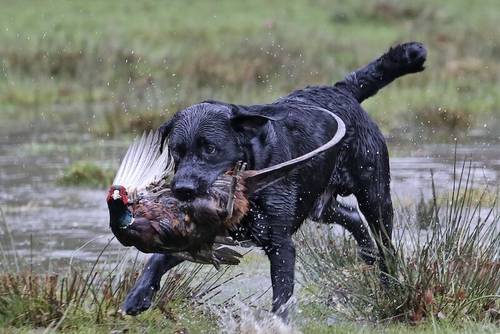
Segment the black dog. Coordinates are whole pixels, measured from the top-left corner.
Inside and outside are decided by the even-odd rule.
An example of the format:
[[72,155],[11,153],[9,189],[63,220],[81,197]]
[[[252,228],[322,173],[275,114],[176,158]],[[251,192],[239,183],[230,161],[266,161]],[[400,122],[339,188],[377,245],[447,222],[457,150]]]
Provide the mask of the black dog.
[[[358,214],[336,201],[336,196],[354,194],[378,247],[381,271],[388,272],[386,251],[392,249],[391,241],[393,212],[390,190],[390,177],[388,153],[384,138],[376,125],[359,104],[401,75],[423,71],[427,50],[419,43],[407,43],[391,48],[386,54],[332,86],[310,87],[296,91],[271,104],[246,106],[210,101],[197,104],[179,112],[161,128],[174,158],[176,169],[172,184],[175,196],[182,200],[190,200],[205,193],[217,177],[234,166],[237,161],[245,161],[250,169],[259,169],[277,164],[306,153],[320,146],[330,139],[336,130],[336,125],[318,107],[330,110],[342,119],[346,126],[346,134],[337,153],[325,152],[300,169],[293,172],[287,177],[251,196],[251,211],[244,219],[241,230],[234,233],[234,238],[252,240],[264,249],[270,261],[273,292],[273,311],[286,316],[286,311],[281,308],[292,295],[294,286],[295,250],[291,237],[307,217],[328,223],[339,223],[350,229],[361,248],[373,248],[373,241]],[[162,275],[181,261],[167,254],[155,254],[150,259],[145,270],[127,297],[124,306],[125,313],[136,314],[149,308],[153,294],[158,289]],[[374,259],[372,255],[366,255],[365,260],[372,264]]]

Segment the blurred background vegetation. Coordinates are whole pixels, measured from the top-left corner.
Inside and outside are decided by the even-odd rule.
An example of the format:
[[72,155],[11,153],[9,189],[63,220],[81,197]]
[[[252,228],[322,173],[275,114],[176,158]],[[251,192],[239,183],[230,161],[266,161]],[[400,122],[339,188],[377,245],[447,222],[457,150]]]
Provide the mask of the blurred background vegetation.
[[0,121],[6,128],[20,123],[39,130],[59,124],[68,129],[88,132],[96,136],[114,136],[157,126],[176,110],[208,98],[247,104],[269,102],[307,84],[330,84],[379,55],[394,43],[412,40],[422,41],[430,49],[427,70],[422,74],[403,78],[378,96],[366,102],[365,106],[389,137],[402,137],[418,140],[447,141],[454,137],[494,137],[499,127],[500,34],[496,32],[500,9],[498,1],[476,1],[459,0],[438,2],[429,0],[407,1],[386,0],[325,1],[321,0],[281,1],[128,1],[112,2],[95,0],[74,2],[54,0],[33,2],[23,1],[4,3],[0,16]]

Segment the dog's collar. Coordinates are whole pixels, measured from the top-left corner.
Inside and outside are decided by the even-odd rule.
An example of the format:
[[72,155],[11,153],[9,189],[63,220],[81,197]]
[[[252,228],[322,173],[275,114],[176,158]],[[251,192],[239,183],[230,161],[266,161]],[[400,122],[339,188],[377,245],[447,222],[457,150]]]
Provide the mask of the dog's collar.
[[331,111],[321,107],[307,104],[304,104],[304,107],[311,108],[321,111],[332,117],[335,121],[337,125],[337,129],[334,135],[329,141],[317,148],[307,153],[300,156],[272,166],[258,170],[248,171],[251,175],[247,177],[246,182],[247,188],[251,191],[258,191],[280,180],[289,172],[303,164],[319,154],[331,149],[339,143],[344,138],[346,131],[346,126],[342,119],[336,115]]

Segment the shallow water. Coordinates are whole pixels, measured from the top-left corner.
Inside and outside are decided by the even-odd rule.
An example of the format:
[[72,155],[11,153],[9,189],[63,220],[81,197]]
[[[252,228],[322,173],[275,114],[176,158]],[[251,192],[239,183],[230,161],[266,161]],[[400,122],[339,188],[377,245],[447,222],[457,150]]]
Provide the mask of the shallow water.
[[[57,186],[56,181],[66,167],[79,160],[93,160],[105,166],[117,166],[128,142],[115,140],[98,140],[91,136],[72,132],[36,132],[2,129],[0,140],[0,206],[4,213],[18,253],[23,257],[30,256],[30,261],[36,264],[41,264],[51,261],[55,263],[74,256],[80,261],[93,261],[111,236],[108,226],[108,216],[105,200],[105,189],[87,189]],[[391,154],[392,189],[395,206],[407,204],[419,199],[421,195],[431,196],[431,169],[438,192],[451,188],[453,177],[455,145],[430,144],[409,146],[393,142],[389,144]],[[493,191],[497,191],[500,178],[500,142],[485,141],[478,144],[457,145],[457,156],[459,161],[466,159],[473,161],[475,187],[480,188],[487,186]],[[0,237],[4,249],[9,247],[9,236],[2,230]],[[75,250],[90,240],[94,241],[75,254]]]

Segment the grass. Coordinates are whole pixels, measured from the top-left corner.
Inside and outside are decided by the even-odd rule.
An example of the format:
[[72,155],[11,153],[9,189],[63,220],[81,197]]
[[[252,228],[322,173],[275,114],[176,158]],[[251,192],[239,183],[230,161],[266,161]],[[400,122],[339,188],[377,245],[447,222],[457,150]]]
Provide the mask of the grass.
[[199,305],[209,300],[218,286],[222,273],[207,273],[198,266],[185,266],[170,272],[164,280],[162,289],[156,296],[152,310],[138,317],[123,316],[119,310],[126,294],[135,282],[140,268],[137,264],[121,263],[110,269],[99,268],[105,260],[99,259],[89,268],[80,268],[70,267],[62,273],[40,273],[31,271],[7,272],[0,274],[0,326],[11,331],[21,331],[39,328],[52,331],[87,333],[91,331],[99,333],[107,333],[111,330],[138,332],[151,331],[164,331],[171,332],[182,330],[195,333],[210,332],[208,324],[215,324],[215,319]]
[[139,332],[148,331],[174,331],[184,329],[194,333],[209,332],[207,324],[215,324],[215,319],[198,306],[197,298],[207,291],[213,282],[197,285],[192,281],[199,277],[199,268],[185,269],[169,274],[164,283],[164,288],[157,297],[154,308],[139,317],[124,316],[119,311],[120,304],[137,276],[137,271],[125,271],[119,280],[115,273],[93,269],[85,272],[73,271],[63,275],[53,274],[39,274],[28,272],[13,274],[2,274],[0,278],[0,325],[4,328],[23,330],[42,328],[53,331],[58,330],[64,332],[87,332],[91,330],[100,333],[107,333],[111,330]]
[[490,322],[483,322],[461,321],[459,324],[444,320],[438,321],[425,321],[415,325],[410,325],[403,323],[381,323],[377,324],[364,322],[352,322],[339,320],[332,316],[331,309],[321,304],[312,302],[301,307],[302,315],[305,319],[300,327],[303,333],[310,333],[321,334],[325,333],[346,334],[350,333],[373,334],[407,334],[423,334],[448,333],[453,334],[457,333],[466,334],[492,334],[498,332],[498,325]]
[[114,177],[115,171],[109,169],[105,169],[93,163],[85,161],[80,161],[68,167],[62,176],[58,180],[58,184],[66,186],[78,186],[98,188],[104,188],[111,185]]
[[[44,270],[38,266],[34,266],[28,259],[19,257],[12,240],[6,238],[9,242],[0,249],[0,327],[3,332],[23,333],[41,329],[45,332],[91,333],[108,333],[113,330],[128,332],[167,332],[212,333],[217,321],[203,306],[219,293],[220,286],[235,277],[226,274],[226,270],[203,269],[201,265],[182,265],[171,271],[163,278],[162,287],[155,297],[151,311],[137,317],[124,316],[119,309],[126,295],[135,282],[142,267],[142,263],[137,257],[125,252],[119,252],[116,256],[106,255],[110,248],[111,238],[92,264],[77,264],[71,259],[66,267],[60,267],[55,271],[51,269]],[[0,225],[3,234],[11,235],[2,213]]]
[[454,187],[445,204],[440,206],[435,195],[433,207],[426,214],[426,230],[419,230],[419,226],[406,222],[415,220],[399,211],[399,223],[394,237],[397,256],[391,260],[396,275],[388,277],[389,285],[384,288],[380,285],[380,273],[377,268],[359,263],[352,240],[333,237],[331,233],[318,232],[310,228],[300,240],[299,254],[303,274],[306,280],[315,281],[308,289],[317,303],[315,308],[324,314],[329,314],[339,318],[385,325],[396,324],[429,325],[459,330],[461,325],[474,327],[497,328],[500,317],[500,278],[498,274],[500,269],[499,254],[500,245],[499,216],[494,211],[495,204],[475,200],[471,177],[471,167],[464,164],[461,170],[457,171]]
[[81,130],[100,136],[137,131],[156,126],[178,109],[208,98],[243,103],[267,102],[305,85],[332,83],[357,67],[364,64],[398,41],[421,40],[429,47],[428,71],[400,80],[380,95],[366,103],[366,107],[387,132],[397,134],[404,130],[408,137],[448,139],[478,128],[485,135],[493,135],[496,127],[500,95],[495,88],[499,79],[498,59],[500,38],[493,33],[500,8],[496,1],[484,1],[477,5],[462,0],[437,3],[425,0],[410,3],[391,0],[377,0],[367,4],[363,1],[307,1],[281,2],[254,1],[251,5],[243,2],[225,1],[162,2],[150,1],[138,3],[133,1],[111,2],[90,1],[78,3],[56,0],[48,2],[20,2],[6,6],[0,15],[0,56],[2,71],[0,78],[0,103],[7,121],[43,121],[64,126],[69,119],[81,123]]

